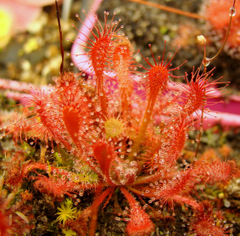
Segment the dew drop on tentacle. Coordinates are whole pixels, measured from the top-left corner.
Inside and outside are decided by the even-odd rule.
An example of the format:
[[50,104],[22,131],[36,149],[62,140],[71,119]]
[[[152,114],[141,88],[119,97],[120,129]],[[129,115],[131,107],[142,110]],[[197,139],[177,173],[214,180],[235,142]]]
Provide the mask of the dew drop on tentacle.
[[236,15],[236,9],[233,7],[232,6],[229,10],[229,16],[232,17]]
[[210,65],[211,60],[209,58],[205,58],[202,63],[203,63],[204,67],[206,67]]

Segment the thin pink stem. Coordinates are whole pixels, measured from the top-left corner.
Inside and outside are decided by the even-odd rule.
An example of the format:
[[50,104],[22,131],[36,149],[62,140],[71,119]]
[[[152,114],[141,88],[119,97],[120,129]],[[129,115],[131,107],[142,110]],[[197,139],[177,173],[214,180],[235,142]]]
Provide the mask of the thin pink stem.
[[[21,82],[13,80],[6,79],[2,78],[0,78],[0,89],[7,90],[12,90],[21,92],[25,92],[30,91],[35,88],[37,88],[38,87],[34,85],[29,83]],[[48,87],[46,86],[41,86],[41,88]]]
[[[93,72],[91,69],[90,60],[88,56],[87,56],[85,52],[86,42],[91,33],[91,31],[93,28],[96,21],[95,13],[100,5],[102,1],[103,0],[95,0],[91,8],[91,10],[88,14],[84,22],[81,27],[73,45],[71,51],[72,60],[75,65],[82,71],[83,71],[88,74],[93,74]],[[88,61],[88,63],[84,62]],[[81,56],[76,56],[79,55]]]

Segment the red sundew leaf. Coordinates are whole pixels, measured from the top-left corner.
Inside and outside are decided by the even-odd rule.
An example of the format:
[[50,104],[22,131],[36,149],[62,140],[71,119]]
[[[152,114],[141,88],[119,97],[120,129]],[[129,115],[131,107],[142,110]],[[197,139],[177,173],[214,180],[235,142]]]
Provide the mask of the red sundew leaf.
[[195,72],[195,68],[194,67],[189,80],[186,73],[185,78],[187,82],[187,87],[184,92],[185,101],[183,105],[182,105],[186,115],[190,115],[195,112],[199,109],[206,108],[204,107],[208,104],[209,105],[207,98],[214,98],[217,96],[215,92],[215,86],[218,84],[224,84],[226,87],[227,83],[225,82],[219,82],[220,78],[216,79],[217,80],[209,81],[212,76],[213,69],[207,72],[201,72],[201,67],[198,67]]
[[151,234],[154,230],[154,225],[152,221],[150,220],[150,216],[142,209],[138,203],[133,197],[126,189],[122,187],[121,190],[121,191],[124,195],[128,201],[130,205],[131,209],[130,210],[130,220],[127,225],[126,229],[127,235],[132,236],[146,236],[151,235]]
[[68,181],[68,180],[61,177],[57,178],[52,178],[41,175],[36,176],[38,177],[31,177],[36,180],[34,183],[34,188],[36,188],[39,192],[44,193],[51,196],[55,199],[58,200],[62,200],[65,194],[71,197],[73,197],[71,193],[75,192],[74,191],[74,187],[78,184],[71,181]]
[[101,141],[97,141],[93,146],[93,150],[94,156],[98,162],[99,165],[102,172],[107,179],[109,181],[110,181],[109,176],[109,171],[110,165],[112,161],[113,159],[114,161],[114,153],[112,147],[108,144]]
[[67,130],[69,134],[76,144],[78,143],[78,132],[80,128],[81,118],[80,120],[79,113],[77,111],[72,109],[68,107],[67,107],[63,109],[63,120],[67,129]]
[[[214,220],[213,215],[213,211],[212,207],[208,201],[203,201],[195,211],[196,217],[194,217],[191,223],[191,231],[199,236],[207,236],[211,235],[216,236],[223,236],[225,232],[224,228],[219,225],[217,226]],[[220,220],[221,218],[221,217],[218,213]]]
[[195,162],[194,173],[195,175],[204,182],[214,183],[221,182],[221,183],[225,183],[234,177],[239,176],[240,172],[236,165],[237,164],[233,161],[230,160],[225,162],[219,161],[214,161],[209,163],[200,161]]
[[170,76],[174,77],[171,73],[172,71],[177,70],[181,67],[179,66],[175,68],[170,68],[172,64],[171,63],[174,58],[174,57],[180,48],[180,46],[178,47],[173,56],[169,59],[169,54],[165,59],[165,46],[162,57],[159,56],[156,60],[154,56],[151,48],[151,44],[149,44],[149,45],[154,63],[150,63],[149,58],[144,58],[143,56],[144,59],[150,67],[151,68],[146,68],[142,66],[141,67],[147,70],[146,75],[147,82],[147,86],[149,90],[148,94],[150,98],[150,99],[155,100],[155,99],[159,92],[160,90],[160,92],[166,89],[168,81]]
[[130,220],[126,228],[127,235],[132,236],[144,236],[151,235],[151,234],[154,230],[154,225],[150,219],[149,215],[138,205],[134,205],[130,210]]

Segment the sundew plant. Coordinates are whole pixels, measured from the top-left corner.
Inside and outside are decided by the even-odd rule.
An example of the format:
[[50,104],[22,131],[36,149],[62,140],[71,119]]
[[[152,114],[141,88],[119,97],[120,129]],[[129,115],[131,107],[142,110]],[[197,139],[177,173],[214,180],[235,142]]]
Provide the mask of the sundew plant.
[[[213,77],[213,70],[207,71],[208,58],[204,57],[203,65],[194,67],[190,75],[182,73],[187,84],[181,85],[173,82],[176,77],[175,70],[181,70],[181,65],[173,66],[174,57],[180,48],[173,54],[167,52],[167,44],[161,56],[154,55],[149,44],[149,49],[152,53],[152,58],[144,58],[148,66],[144,67],[136,63],[133,58],[133,51],[131,43],[125,35],[120,33],[119,22],[112,20],[107,24],[107,13],[105,13],[105,22],[102,26],[98,20],[91,31],[92,37],[86,36],[82,44],[86,49],[85,54],[73,55],[79,57],[88,56],[89,60],[85,61],[86,68],[91,70],[92,76],[86,75],[84,70],[78,74],[60,71],[60,76],[54,79],[55,84],[43,90],[33,89],[22,111],[11,125],[7,126],[6,132],[12,134],[16,143],[25,141],[40,146],[41,152],[38,158],[27,159],[18,153],[12,159],[10,167],[6,169],[2,184],[16,192],[28,183],[32,188],[28,187],[30,192],[41,194],[55,206],[56,212],[52,225],[61,229],[64,235],[94,235],[98,228],[98,216],[110,209],[116,214],[115,220],[126,222],[125,233],[131,236],[151,235],[159,223],[177,218],[175,212],[181,212],[181,219],[185,234],[202,235],[224,235],[231,232],[222,215],[209,200],[205,200],[199,196],[198,185],[214,185],[218,183],[226,183],[234,177],[239,175],[239,169],[234,161],[217,159],[213,161],[202,158],[198,160],[197,155],[192,162],[182,160],[182,152],[188,139],[188,131],[194,128],[197,122],[192,115],[197,112],[202,123],[204,114],[208,98],[214,98],[217,85],[222,83]],[[5,207],[0,211],[2,219],[9,219],[6,204],[3,200],[0,204]],[[13,226],[6,223],[7,232],[13,232]],[[26,192],[23,198],[31,203],[32,198],[26,198]],[[81,203],[86,197],[90,198],[87,202]],[[137,72],[139,66],[144,72]],[[27,218],[22,212],[21,219]]]

